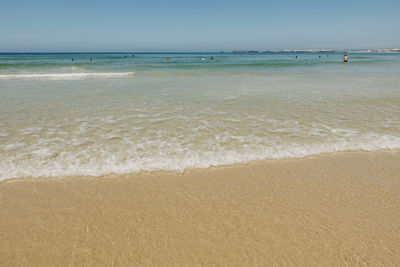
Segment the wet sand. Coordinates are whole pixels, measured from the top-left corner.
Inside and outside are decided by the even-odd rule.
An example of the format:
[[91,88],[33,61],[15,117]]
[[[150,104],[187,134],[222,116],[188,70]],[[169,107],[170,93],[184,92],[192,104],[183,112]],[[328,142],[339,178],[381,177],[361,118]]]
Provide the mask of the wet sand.
[[382,151],[377,152],[348,152],[322,155],[303,159],[270,161],[208,169],[190,170],[183,174],[170,172],[145,173],[121,177],[88,178],[82,177],[30,179],[14,179],[0,183],[0,266],[247,266],[347,266],[400,266],[400,151]]

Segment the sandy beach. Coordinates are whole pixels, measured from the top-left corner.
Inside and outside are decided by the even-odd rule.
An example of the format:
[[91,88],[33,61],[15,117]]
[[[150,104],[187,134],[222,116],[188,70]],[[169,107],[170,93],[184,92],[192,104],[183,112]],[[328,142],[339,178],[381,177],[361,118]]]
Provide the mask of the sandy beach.
[[189,266],[302,266],[306,267],[345,266],[400,266],[400,47],[400,37],[398,33],[400,1],[380,1],[378,5],[363,1],[348,1],[343,5],[314,1],[249,1],[245,3],[230,1],[22,1],[2,1],[0,12],[0,224],[0,267],[95,266]]
[[14,179],[0,182],[0,228],[0,266],[274,266],[400,266],[400,151],[382,151],[377,152],[347,152],[328,154],[300,159],[269,161],[215,168],[190,170],[184,173],[166,172],[143,173],[136,175],[95,178],[89,177]]

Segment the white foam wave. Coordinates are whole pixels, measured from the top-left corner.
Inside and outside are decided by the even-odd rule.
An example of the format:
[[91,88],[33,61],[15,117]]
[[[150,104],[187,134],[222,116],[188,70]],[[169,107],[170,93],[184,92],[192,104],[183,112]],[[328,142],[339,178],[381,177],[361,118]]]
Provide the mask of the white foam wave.
[[97,78],[113,78],[128,77],[133,76],[136,72],[94,72],[90,73],[86,72],[78,72],[76,73],[40,73],[18,74],[0,74],[0,80],[19,79],[44,79],[57,80],[74,79]]
[[[109,147],[99,146],[92,142],[76,150],[60,150],[38,144],[34,152],[30,150],[28,158],[24,153],[0,154],[0,180],[12,178],[33,177],[93,176],[100,176],[112,174],[121,174],[137,173],[141,171],[149,171],[168,170],[181,172],[188,169],[199,168],[204,168],[270,159],[300,158],[317,154],[344,151],[373,151],[383,149],[400,149],[400,137],[395,136],[371,133],[347,139],[329,139],[323,142],[317,142],[309,144],[293,143],[272,143],[265,145],[254,144],[249,140],[243,140],[242,145],[233,149],[228,149],[219,142],[207,145],[208,149],[195,149],[192,144],[183,144],[178,141],[160,141],[156,144],[151,140],[144,140],[140,143],[132,142],[126,142],[124,146]],[[11,145],[5,149],[18,149],[20,145]],[[111,135],[105,138],[112,139],[116,137]],[[25,146],[20,149],[27,149]]]

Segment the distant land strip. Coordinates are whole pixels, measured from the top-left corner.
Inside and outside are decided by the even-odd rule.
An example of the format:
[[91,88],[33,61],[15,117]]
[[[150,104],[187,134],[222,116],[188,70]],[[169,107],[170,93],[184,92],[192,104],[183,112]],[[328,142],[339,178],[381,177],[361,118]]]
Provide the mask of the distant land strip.
[[323,50],[311,49],[304,49],[300,50],[294,49],[272,50],[259,51],[257,50],[235,50],[231,52],[234,53],[343,53],[347,52],[352,53],[400,53],[400,48],[392,48],[390,49],[374,49],[352,50],[329,50],[321,49]]

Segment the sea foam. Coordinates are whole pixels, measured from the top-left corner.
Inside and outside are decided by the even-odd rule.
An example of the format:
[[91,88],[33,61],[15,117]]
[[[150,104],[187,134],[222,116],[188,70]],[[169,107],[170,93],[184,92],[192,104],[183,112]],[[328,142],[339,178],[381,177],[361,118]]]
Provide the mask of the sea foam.
[[[194,150],[191,144],[185,144],[174,141],[148,140],[144,139],[142,143],[128,142],[124,145],[104,146],[91,142],[87,145],[79,143],[75,145],[77,149],[64,149],[42,142],[29,148],[22,144],[6,145],[3,150],[14,149],[14,153],[7,156],[0,154],[0,180],[12,178],[33,177],[97,176],[130,174],[145,171],[158,171],[162,170],[182,172],[189,169],[204,168],[266,160],[274,160],[305,157],[318,154],[345,151],[372,151],[384,149],[400,149],[400,137],[372,133],[348,139],[329,140],[323,143],[314,143],[308,144],[294,143],[280,144],[276,143],[269,146],[254,145],[250,143],[258,143],[254,140],[244,140],[244,144],[234,149],[227,149],[222,145],[223,140],[214,141],[207,146],[215,147],[213,150]],[[115,135],[107,135],[107,139],[120,138]]]
[[40,73],[18,74],[0,74],[0,80],[19,79],[38,79],[59,80],[74,79],[97,78],[115,78],[128,77],[133,76],[136,72],[94,72],[90,73],[84,72],[78,73]]

